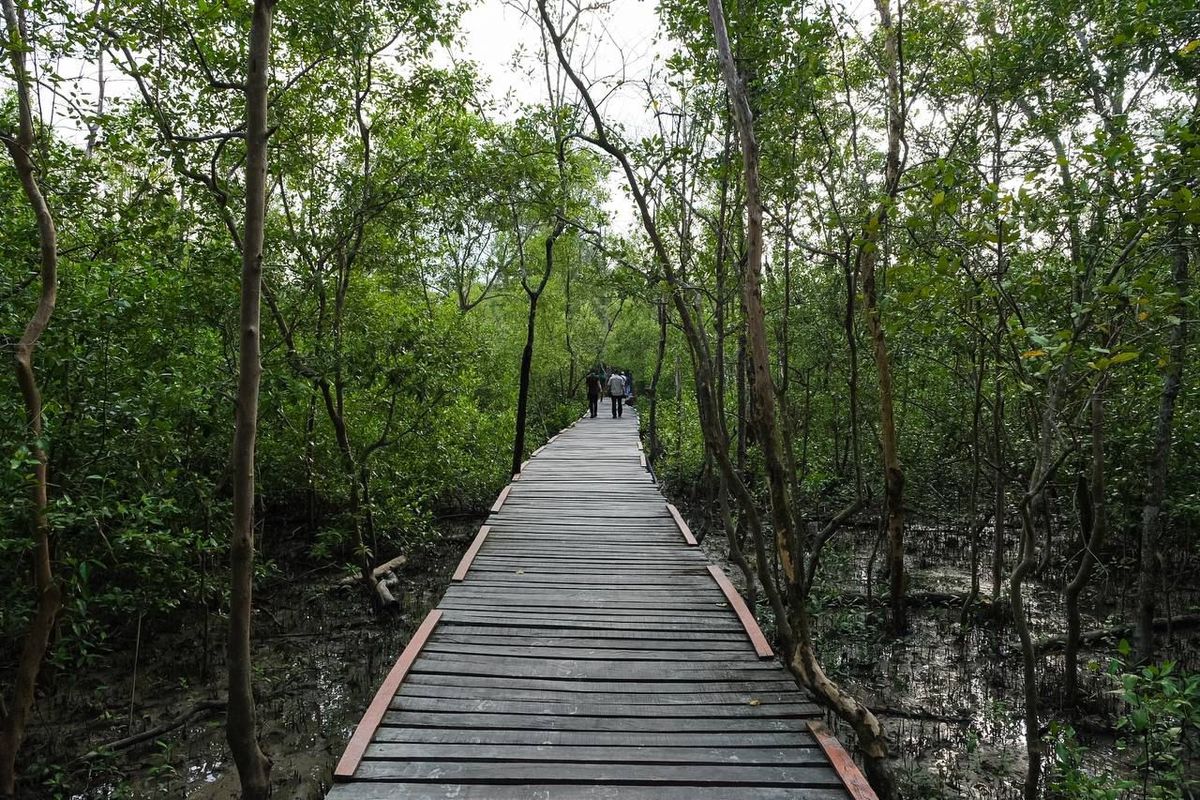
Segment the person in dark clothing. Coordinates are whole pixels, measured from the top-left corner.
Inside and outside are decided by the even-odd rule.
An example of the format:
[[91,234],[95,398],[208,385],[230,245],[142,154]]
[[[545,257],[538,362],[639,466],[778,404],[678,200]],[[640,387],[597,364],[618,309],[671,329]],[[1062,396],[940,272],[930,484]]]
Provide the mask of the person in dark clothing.
[[597,417],[598,411],[598,404],[602,391],[604,383],[604,377],[602,372],[598,366],[586,375],[586,383],[590,416],[592,418]]
[[622,416],[624,398],[625,394],[625,378],[618,371],[614,370],[607,382],[607,387],[608,393],[611,399],[613,419]]

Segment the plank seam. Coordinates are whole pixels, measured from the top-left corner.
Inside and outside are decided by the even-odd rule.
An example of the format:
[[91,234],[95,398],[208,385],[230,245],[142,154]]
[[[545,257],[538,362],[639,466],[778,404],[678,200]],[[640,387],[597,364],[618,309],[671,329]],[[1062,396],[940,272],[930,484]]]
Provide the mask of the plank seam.
[[343,782],[351,780],[367,748],[405,677],[442,616],[442,610],[434,609],[425,618],[393,666],[352,735],[334,772],[335,781]]
[[879,800],[877,795],[842,744],[821,721],[809,720],[808,727],[826,755],[850,796],[854,800]]
[[452,581],[461,581],[465,578],[490,530],[490,525],[485,524],[481,527],[472,543],[460,561],[452,577]]
[[734,610],[760,658],[770,658],[774,656],[772,648],[743,599],[721,569],[714,565],[709,565],[708,570],[722,591],[730,605]]
[[681,532],[686,543],[690,546],[698,546],[698,542],[693,535],[677,508],[672,504],[668,502],[666,507]]

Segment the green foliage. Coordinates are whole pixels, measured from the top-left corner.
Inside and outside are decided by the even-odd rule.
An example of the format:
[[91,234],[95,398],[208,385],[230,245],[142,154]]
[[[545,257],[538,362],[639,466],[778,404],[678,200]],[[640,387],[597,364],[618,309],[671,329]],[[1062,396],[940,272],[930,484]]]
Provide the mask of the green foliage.
[[1117,723],[1117,749],[1123,758],[1117,764],[1097,765],[1088,762],[1086,749],[1079,744],[1071,725],[1056,723],[1052,726],[1054,769],[1051,788],[1057,797],[1085,800],[1117,800],[1121,798],[1140,798],[1166,800],[1188,797],[1200,786],[1194,767],[1200,751],[1200,675],[1179,673],[1172,662],[1139,668],[1129,668],[1125,661],[1132,650],[1127,642],[1121,641],[1119,656],[1110,661],[1107,672],[1126,709]]

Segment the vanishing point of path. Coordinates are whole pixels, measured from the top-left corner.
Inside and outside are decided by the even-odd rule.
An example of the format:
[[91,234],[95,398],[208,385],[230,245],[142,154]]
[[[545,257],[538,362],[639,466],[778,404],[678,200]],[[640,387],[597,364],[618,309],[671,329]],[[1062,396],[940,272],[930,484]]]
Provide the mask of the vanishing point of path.
[[604,408],[599,418],[583,418],[538,450],[497,500],[440,604],[420,626],[367,711],[338,766],[328,800],[525,800],[536,798],[639,800],[839,800],[874,797],[840,745],[815,723],[821,712],[772,656],[768,645],[719,567],[710,567],[681,518],[665,501],[645,467],[633,409],[615,421]]

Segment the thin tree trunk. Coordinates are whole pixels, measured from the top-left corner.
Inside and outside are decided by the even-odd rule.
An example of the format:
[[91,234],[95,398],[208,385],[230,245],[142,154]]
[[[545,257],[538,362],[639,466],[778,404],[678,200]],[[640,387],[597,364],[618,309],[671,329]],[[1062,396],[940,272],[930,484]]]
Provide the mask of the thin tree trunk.
[[985,363],[985,350],[983,340],[977,343],[979,357],[974,369],[972,419],[972,472],[968,502],[968,528],[970,556],[971,586],[968,597],[963,606],[960,622],[965,625],[972,605],[978,596],[980,587],[979,562],[979,539],[984,525],[977,525],[980,486],[982,469],[981,438],[980,428],[983,400],[983,386]]
[[665,353],[667,336],[667,309],[665,301],[660,299],[657,305],[659,330],[655,364],[650,387],[649,420],[649,450],[650,460],[653,464],[660,456],[660,446],[658,436],[657,414],[658,410],[658,390]]
[[[1007,478],[1003,465],[1005,451],[1004,444],[1004,396],[1001,369],[995,369],[993,376],[992,434],[994,524],[992,550],[992,583],[991,598],[994,603],[998,603],[1002,593],[1004,562],[1004,536],[1006,521],[1007,499]],[[1001,315],[995,336],[995,345],[997,360],[999,359],[999,349],[1002,338],[1003,315]]]
[[251,25],[246,84],[246,178],[240,309],[240,343],[235,436],[233,446],[233,528],[232,532],[230,618],[227,654],[229,675],[226,737],[239,772],[243,800],[263,800],[269,796],[271,762],[259,747],[250,648],[254,554],[255,451],[260,373],[260,294],[265,231],[268,142],[268,92],[274,0],[255,0]]
[[1135,653],[1141,663],[1150,663],[1154,656],[1153,622],[1156,610],[1156,596],[1161,579],[1161,564],[1159,554],[1159,543],[1162,527],[1162,506],[1165,498],[1175,406],[1181,387],[1187,340],[1183,304],[1188,292],[1189,253],[1181,225],[1180,240],[1175,247],[1174,280],[1179,299],[1176,314],[1181,321],[1172,327],[1168,343],[1169,362],[1164,369],[1164,380],[1156,422],[1153,449],[1148,471],[1147,487],[1141,522],[1141,553],[1139,570],[1137,626],[1135,634]]
[[1068,367],[1064,362],[1049,379],[1046,401],[1038,433],[1038,453],[1030,475],[1028,487],[1019,505],[1022,535],[1019,558],[1009,580],[1009,599],[1021,647],[1027,768],[1023,792],[1025,800],[1037,800],[1041,780],[1043,756],[1039,714],[1039,693],[1037,679],[1038,655],[1032,639],[1024,608],[1023,584],[1037,566],[1036,528],[1031,507],[1036,497],[1044,491],[1057,466],[1051,462],[1055,435],[1055,418],[1058,412],[1059,393]]
[[523,281],[523,285],[529,299],[526,340],[522,355],[520,370],[518,402],[517,406],[511,475],[515,475],[520,472],[524,457],[527,410],[536,327],[536,317],[538,301],[548,282],[553,268],[553,250],[555,242],[565,228],[565,223],[560,219],[545,241],[545,268],[540,282],[536,290],[532,289]]
[[[904,526],[903,494],[905,478],[900,462],[895,421],[894,396],[891,362],[882,322],[877,291],[876,265],[887,215],[887,204],[882,204],[871,214],[863,233],[864,245],[859,248],[859,269],[862,276],[865,315],[878,377],[880,405],[880,440],[883,465],[888,544],[888,572],[890,579],[890,631],[897,636],[904,634],[908,627],[905,603]],[[897,194],[900,175],[900,152],[904,121],[901,103],[898,67],[899,55],[899,34],[892,18],[890,0],[875,0],[884,34],[885,64],[887,83],[888,111],[887,152],[885,172],[885,186],[889,201]]]
[[[888,745],[881,726],[871,711],[827,679],[816,660],[809,630],[806,581],[803,564],[798,561],[800,540],[791,509],[788,481],[778,438],[775,403],[766,333],[765,315],[760,286],[763,256],[762,209],[759,181],[759,158],[748,94],[731,49],[721,0],[708,0],[708,10],[716,41],[718,60],[728,92],[741,145],[746,193],[746,236],[747,256],[742,285],[750,366],[750,397],[754,431],[764,455],[777,554],[787,584],[789,643],[786,660],[797,676],[853,726],[866,759],[866,771],[876,791],[886,800],[897,797],[897,786],[886,764]],[[770,573],[762,572],[764,586],[770,586]]]
[[40,259],[40,290],[38,304],[16,345],[15,369],[29,428],[28,446],[34,459],[32,491],[32,576],[36,601],[34,613],[25,633],[10,693],[0,698],[0,797],[16,796],[16,762],[35,699],[37,681],[62,603],[62,592],[53,572],[53,533],[48,511],[49,497],[48,454],[42,444],[43,424],[43,405],[33,361],[37,343],[49,324],[57,299],[57,250],[55,221],[37,180],[37,168],[32,159],[35,142],[30,86],[23,45],[28,42],[24,15],[11,0],[1,0],[18,100],[18,131],[15,139],[2,137],[16,170],[27,200],[36,220]]
[[[858,342],[855,330],[854,311],[856,303],[857,285],[854,269],[847,256],[844,263],[844,274],[847,294],[844,315],[844,329],[847,340],[848,354],[848,409],[850,425],[850,432],[856,492],[856,496],[863,497],[863,490],[861,459],[859,449],[859,424],[858,413],[859,403],[858,390],[859,386],[858,373]],[[808,393],[806,386],[806,416],[807,414]]]
[[1081,630],[1079,599],[1089,581],[1107,533],[1106,503],[1105,497],[1104,420],[1103,396],[1105,381],[1101,378],[1090,398],[1092,452],[1090,486],[1081,485],[1081,515],[1084,519],[1084,535],[1086,542],[1076,574],[1064,590],[1066,621],[1066,646],[1064,656],[1064,678],[1065,704],[1070,712],[1074,713],[1078,703],[1078,658]]

